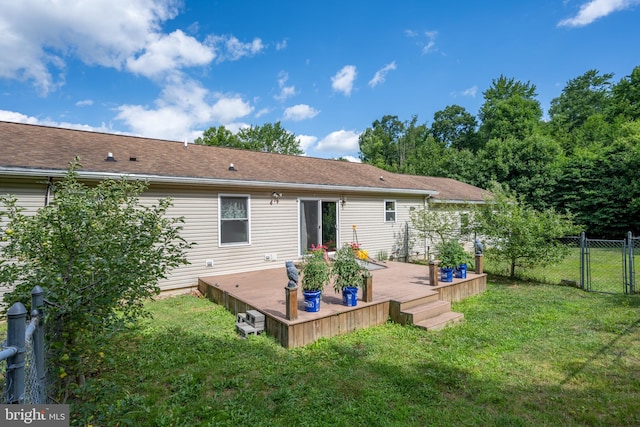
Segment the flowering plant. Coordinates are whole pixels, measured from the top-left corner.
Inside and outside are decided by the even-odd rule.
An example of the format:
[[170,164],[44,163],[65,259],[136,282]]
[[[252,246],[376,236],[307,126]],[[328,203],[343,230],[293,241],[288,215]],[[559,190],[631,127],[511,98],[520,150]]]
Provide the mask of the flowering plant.
[[368,253],[369,252],[363,249],[362,249],[358,243],[353,242],[349,244],[352,250],[359,260],[366,260],[369,258]]

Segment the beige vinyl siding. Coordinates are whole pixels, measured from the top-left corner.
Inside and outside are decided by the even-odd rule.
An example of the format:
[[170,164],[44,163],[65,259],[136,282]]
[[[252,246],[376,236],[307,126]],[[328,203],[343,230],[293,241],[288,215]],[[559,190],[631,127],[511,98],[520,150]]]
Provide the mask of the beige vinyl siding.
[[[169,185],[152,183],[147,191],[141,198],[141,203],[146,205],[155,204],[161,197],[171,197],[174,206],[169,210],[169,215],[184,218],[182,237],[196,245],[186,253],[190,264],[176,268],[158,284],[163,291],[182,289],[196,286],[198,277],[228,274],[272,268],[283,268],[283,287],[287,279],[284,267],[285,260],[296,260],[299,256],[299,199],[307,199],[333,201],[337,203],[338,215],[339,244],[355,241],[352,225],[356,225],[358,241],[373,259],[381,249],[391,256],[400,247],[405,223],[410,222],[410,207],[422,207],[425,201],[421,196],[404,197],[396,195],[345,194],[338,192],[318,192],[288,191],[277,186],[268,189],[259,188],[216,187],[201,185]],[[248,195],[250,206],[250,223],[251,243],[247,245],[220,246],[219,242],[218,205],[219,194],[230,195]],[[45,178],[23,179],[15,180],[2,179],[0,193],[18,193],[21,205],[33,212],[44,203],[46,185]],[[396,222],[385,222],[385,200],[396,200]],[[283,194],[277,201],[271,199],[274,191]],[[347,200],[344,206],[340,203],[341,196]],[[213,266],[207,266],[207,260],[213,260]],[[265,261],[265,255],[272,259]]]
[[18,205],[26,209],[25,213],[35,213],[37,209],[44,206],[47,186],[47,178],[23,178],[19,179],[4,178],[0,177],[0,196],[9,194],[15,196],[18,200]]
[[[283,267],[286,260],[297,258],[297,198],[293,196],[285,196],[272,203],[271,195],[272,191],[224,188],[195,187],[187,189],[154,186],[145,195],[145,203],[153,203],[160,197],[171,197],[174,204],[168,214],[175,217],[183,216],[185,220],[182,235],[186,240],[197,243],[187,254],[190,264],[175,269],[167,279],[161,281],[160,286],[163,291],[196,286],[198,277],[228,274],[271,268]],[[219,245],[218,202],[220,194],[228,195],[241,194],[250,196],[250,224],[251,244],[223,246]],[[206,266],[206,260],[213,260],[213,267]],[[265,255],[271,257],[272,261],[265,261]],[[287,279],[283,272],[283,284]]]
[[[356,225],[357,238],[362,248],[368,251],[370,257],[375,259],[379,251],[386,251],[389,256],[396,254],[400,247],[405,229],[405,223],[410,223],[410,208],[415,206],[416,210],[425,204],[422,197],[375,196],[349,196],[344,207],[339,208],[340,222],[340,231],[342,238],[342,243],[353,241],[353,225]],[[396,204],[396,222],[385,222],[385,200],[394,200]],[[417,245],[412,251],[420,251]]]
[[[13,179],[0,177],[0,196],[12,195],[16,197],[17,201],[17,205],[25,209],[23,212],[28,215],[33,214],[40,208],[44,206],[46,190],[46,179],[42,178]],[[5,283],[0,283],[0,302],[4,293],[10,290],[10,286]],[[6,223],[4,218],[0,216],[0,229],[4,230]],[[0,205],[0,211],[4,207]]]

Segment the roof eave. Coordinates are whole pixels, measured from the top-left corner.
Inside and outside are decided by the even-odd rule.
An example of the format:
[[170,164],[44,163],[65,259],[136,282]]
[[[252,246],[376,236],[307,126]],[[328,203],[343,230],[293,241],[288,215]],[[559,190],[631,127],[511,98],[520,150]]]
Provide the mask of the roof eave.
[[[323,191],[361,192],[431,196],[439,194],[437,190],[394,188],[348,186],[321,184],[309,184],[288,182],[258,181],[211,178],[167,176],[148,174],[132,174],[85,171],[77,171],[79,177],[85,179],[119,179],[123,177],[139,180],[143,180],[156,183],[173,184],[210,185],[247,187],[272,188],[276,186],[280,188]],[[40,169],[0,167],[0,175],[27,176],[60,177],[66,175],[66,170],[54,169]]]
[[467,204],[472,205],[483,204],[487,203],[483,200],[468,200],[446,199],[441,199],[431,198],[430,201],[437,204]]

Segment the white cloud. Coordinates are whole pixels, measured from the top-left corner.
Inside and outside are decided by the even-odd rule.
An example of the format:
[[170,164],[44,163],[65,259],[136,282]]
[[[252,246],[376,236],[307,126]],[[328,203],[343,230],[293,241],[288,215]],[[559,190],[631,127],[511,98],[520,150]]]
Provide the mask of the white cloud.
[[424,33],[427,38],[427,44],[423,46],[422,53],[426,54],[433,51],[435,47],[435,40],[438,33],[437,31],[428,31]]
[[275,100],[284,101],[289,98],[296,95],[296,91],[295,86],[286,86],[286,81],[287,83],[289,77],[287,72],[281,71],[278,76],[278,84],[281,92],[274,96]]
[[342,92],[346,96],[350,96],[353,89],[353,85],[357,74],[356,67],[352,65],[347,65],[338,71],[336,75],[332,77],[332,87],[335,91]]
[[37,118],[32,116],[28,116],[21,113],[5,110],[0,110],[0,121],[4,121],[17,123],[34,124],[38,124],[39,122]]
[[90,99],[85,100],[77,101],[75,105],[80,107],[91,106],[93,105],[94,101]]
[[360,158],[348,155],[347,156],[343,156],[343,158],[350,162],[358,163],[362,163],[362,161]]
[[172,71],[183,67],[198,66],[202,66],[209,63],[214,59],[215,55],[212,48],[202,44],[194,38],[185,34],[181,30],[177,30],[172,33],[167,35],[161,34],[155,34],[150,37],[154,39],[148,43],[143,53],[136,57],[131,57],[127,59],[126,64],[127,69],[137,74],[143,75],[147,77],[152,77],[168,71]]
[[357,151],[359,148],[358,139],[359,141],[359,133],[352,131],[338,130],[340,131],[334,131],[318,142],[316,149],[318,151],[331,151],[350,152]]
[[461,95],[464,96],[468,96],[475,97],[478,91],[478,87],[474,85],[474,86],[471,87],[461,92]]
[[287,48],[288,43],[287,39],[285,39],[280,42],[276,43],[276,50],[278,51],[283,50]]
[[567,18],[559,22],[557,26],[579,27],[588,25],[598,19],[606,16],[614,12],[627,9],[636,4],[640,3],[640,0],[592,0],[583,4],[577,14],[571,18]]
[[[435,31],[425,31],[425,33],[419,33],[413,30],[405,30],[404,32],[406,37],[413,38],[419,38],[416,44],[422,48],[422,54],[426,54],[438,50],[435,48],[436,44],[436,38],[439,32]],[[426,42],[421,38],[421,34],[423,34],[426,38]]]
[[265,47],[259,37],[245,43],[232,36],[209,36],[202,42],[180,30],[169,33],[162,32],[162,25],[179,14],[182,0],[93,0],[89,1],[71,0],[59,1],[21,0],[17,1],[3,1],[0,17],[0,78],[30,80],[44,96],[64,84],[64,73],[67,60],[76,59],[88,65],[94,65],[128,71],[148,77],[164,77],[169,76],[187,67],[205,66],[215,59],[219,62],[227,60],[233,61],[260,53]]
[[283,115],[284,120],[300,121],[312,118],[319,114],[319,111],[305,104],[299,104],[294,106],[286,108]]
[[474,85],[474,86],[458,92],[451,92],[450,94],[452,97],[465,96],[475,97],[478,91],[478,87]]
[[122,105],[117,108],[118,113],[116,119],[125,122],[135,134],[166,139],[181,140],[194,133],[193,129],[205,125],[210,127],[214,122],[226,126],[247,115],[253,111],[253,107],[247,102],[235,95],[212,94],[196,81],[179,78],[174,78],[171,82],[162,92],[160,98],[156,100],[153,108],[140,105]]
[[104,124],[98,127],[82,124],[56,121],[49,118],[40,119],[36,117],[30,116],[17,112],[5,110],[0,110],[0,121],[5,121],[9,122],[30,124],[55,127],[79,130],[118,134],[125,134],[122,132],[115,131]]
[[263,108],[256,112],[254,116],[257,118],[259,118],[264,115],[267,114],[271,111],[269,108]]
[[235,134],[237,134],[241,129],[248,128],[252,125],[249,124],[244,122],[232,122],[234,123],[229,123],[224,125],[226,129],[230,131]]
[[381,69],[377,71],[372,79],[368,83],[369,87],[374,87],[384,82],[389,71],[397,69],[395,61],[393,61]]
[[261,39],[257,38],[250,42],[246,43],[241,42],[240,40],[233,36],[209,36],[205,42],[207,44],[214,46],[218,49],[219,55],[217,59],[218,62],[227,61],[235,61],[245,57],[251,57],[261,52],[265,47]]
[[303,151],[305,151],[305,152],[317,142],[318,138],[314,136],[304,135],[298,135],[297,138]]
[[176,0],[108,0],[43,2],[39,0],[3,1],[0,25],[3,35],[0,39],[0,78],[32,80],[44,96],[64,82],[62,77],[54,75],[64,69],[66,56],[73,55],[87,64],[121,69],[126,60],[137,53],[142,52],[149,41],[159,33],[160,24],[177,16],[178,10]]

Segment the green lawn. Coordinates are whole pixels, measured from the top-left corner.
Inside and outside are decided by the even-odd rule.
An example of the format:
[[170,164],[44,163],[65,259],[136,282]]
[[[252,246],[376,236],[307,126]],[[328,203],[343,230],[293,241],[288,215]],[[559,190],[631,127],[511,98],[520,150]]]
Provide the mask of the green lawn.
[[90,381],[79,402],[71,406],[75,424],[155,426],[326,426],[361,426],[490,425],[501,426],[640,425],[640,296],[587,293],[578,289],[491,278],[486,293],[453,305],[455,310],[465,313],[465,322],[438,332],[389,324],[321,341],[302,349],[286,350],[265,335],[242,340],[234,332],[235,316],[216,305],[190,295],[166,299],[149,304],[156,320],[146,321],[106,349],[99,379]]

